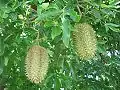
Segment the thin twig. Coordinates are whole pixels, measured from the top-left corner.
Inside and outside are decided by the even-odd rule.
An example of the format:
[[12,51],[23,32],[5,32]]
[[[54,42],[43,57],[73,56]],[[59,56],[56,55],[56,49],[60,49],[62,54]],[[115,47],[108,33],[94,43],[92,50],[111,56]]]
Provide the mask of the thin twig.
[[39,46],[39,31],[37,31],[37,36],[35,41]]
[[5,41],[14,34],[11,34],[7,36],[4,40]]
[[82,14],[78,5],[77,4],[77,8],[80,15],[82,16]]
[[78,0],[76,0],[77,4],[77,8],[80,15],[81,17],[82,15],[81,11],[79,7],[79,3]]
[[37,34],[38,32],[36,40],[40,39],[39,38],[39,32],[38,30]]

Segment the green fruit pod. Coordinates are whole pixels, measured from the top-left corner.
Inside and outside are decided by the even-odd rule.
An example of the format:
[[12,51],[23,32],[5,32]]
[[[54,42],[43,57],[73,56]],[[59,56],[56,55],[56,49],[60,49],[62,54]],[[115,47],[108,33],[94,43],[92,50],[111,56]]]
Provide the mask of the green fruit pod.
[[45,48],[38,45],[34,45],[36,46],[32,46],[27,53],[26,60],[25,58],[25,63],[26,75],[30,81],[37,84],[42,82],[44,79],[46,75],[47,74],[49,61],[48,60],[48,54],[46,49]]
[[96,45],[96,41],[97,43],[95,32],[92,27],[91,25],[84,23],[80,23],[82,24],[76,24],[75,27],[75,31],[73,33],[73,41],[75,48],[75,49],[77,53],[80,57],[81,59],[85,59],[85,60],[93,58],[95,54],[97,48]]

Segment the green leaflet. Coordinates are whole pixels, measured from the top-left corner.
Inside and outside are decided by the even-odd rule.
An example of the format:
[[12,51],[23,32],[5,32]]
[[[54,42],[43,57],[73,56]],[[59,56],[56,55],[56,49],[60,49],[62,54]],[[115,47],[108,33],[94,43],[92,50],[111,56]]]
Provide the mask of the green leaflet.
[[4,51],[4,44],[3,37],[0,37],[0,56],[3,55]]
[[65,19],[65,17],[62,17],[61,20],[62,20],[62,24],[63,36],[62,35],[63,42],[67,48],[69,45],[70,35],[70,31],[69,26],[70,28],[70,24],[69,20]]
[[56,27],[52,27],[52,31],[51,36],[53,40],[56,36],[57,36],[61,34],[61,28],[58,26],[54,26]]

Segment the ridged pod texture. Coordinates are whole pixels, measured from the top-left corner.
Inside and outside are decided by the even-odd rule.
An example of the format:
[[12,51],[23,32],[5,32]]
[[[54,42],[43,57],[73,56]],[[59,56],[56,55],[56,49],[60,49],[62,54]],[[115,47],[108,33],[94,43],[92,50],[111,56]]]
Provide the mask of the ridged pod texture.
[[25,67],[26,71],[26,75],[30,81],[31,81],[37,84],[37,83],[41,83],[42,81],[42,79],[43,81],[45,77],[48,69],[48,63],[49,65],[47,50],[43,47],[36,45],[34,46],[32,46],[29,50],[26,57],[25,64],[26,64]]
[[73,40],[75,48],[75,49],[77,53],[80,57],[82,59],[86,59],[84,60],[89,59],[90,59],[94,57],[97,47],[96,46],[96,41],[97,43],[96,39],[95,32],[92,27],[91,25],[84,23],[80,23],[82,24],[76,24],[75,27],[75,31],[73,33]]

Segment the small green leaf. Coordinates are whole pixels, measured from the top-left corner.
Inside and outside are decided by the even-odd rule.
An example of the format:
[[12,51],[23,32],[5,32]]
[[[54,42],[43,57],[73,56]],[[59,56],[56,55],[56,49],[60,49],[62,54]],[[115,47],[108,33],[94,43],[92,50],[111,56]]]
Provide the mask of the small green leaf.
[[106,24],[105,26],[106,32],[110,31],[109,30],[109,28]]
[[42,20],[53,18],[58,15],[63,11],[59,10],[52,9],[52,10],[45,11],[44,13],[38,15],[38,18],[36,19],[37,21]]
[[97,40],[99,45],[100,43],[102,45],[103,43],[103,45],[108,41],[101,40]]
[[4,65],[4,57],[2,56],[0,56],[0,76],[2,74]]
[[0,18],[0,22],[1,24],[4,20],[1,16]]
[[116,32],[120,32],[120,28],[110,27],[109,27],[112,31]]
[[92,10],[92,11],[95,17],[95,18],[100,19],[102,18],[100,11],[99,11],[95,9]]
[[115,32],[120,32],[120,25],[119,25],[112,23],[106,23],[105,26],[107,32],[109,29],[110,29]]
[[62,20],[62,25],[63,35],[62,40],[63,38],[63,42],[67,48],[69,45],[70,35],[70,31],[69,26],[70,28],[70,24],[69,20],[67,20],[64,16],[60,19]]
[[59,10],[59,8],[56,3],[50,3],[49,7],[47,8],[52,9],[50,8],[55,9]]
[[42,10],[42,6],[40,5],[38,6],[37,7],[37,12],[38,16],[41,15]]
[[43,9],[47,9],[47,8],[49,5],[49,3],[42,3],[42,7]]
[[105,4],[101,4],[102,9],[103,8],[107,8],[109,6]]
[[112,23],[107,23],[104,25],[115,27],[120,27],[120,25],[119,25]]
[[56,26],[52,28],[52,33],[51,34],[53,40],[56,36],[57,36],[61,34],[61,28],[58,26]]
[[81,16],[77,14],[77,12],[72,9],[73,10],[69,10],[68,13],[69,16],[70,14],[70,18],[75,22],[79,22],[81,17],[79,17]]
[[7,66],[9,60],[8,57],[5,57],[4,65]]
[[4,44],[3,37],[0,37],[0,56],[3,55],[4,51]]
[[38,0],[38,1],[40,4],[46,0]]
[[8,14],[4,13],[3,16],[3,18],[7,18],[8,16]]
[[55,90],[60,90],[60,86],[61,87],[59,78],[56,78],[55,81],[56,82],[55,85]]
[[105,53],[106,52],[105,47],[102,46],[104,45],[98,44],[97,46],[99,54],[100,53]]
[[50,27],[54,26],[54,22],[50,20],[48,21],[46,21],[44,25],[44,27]]
[[2,74],[3,70],[3,69],[0,65],[0,76]]

